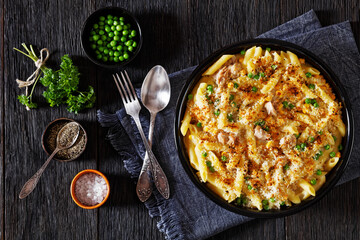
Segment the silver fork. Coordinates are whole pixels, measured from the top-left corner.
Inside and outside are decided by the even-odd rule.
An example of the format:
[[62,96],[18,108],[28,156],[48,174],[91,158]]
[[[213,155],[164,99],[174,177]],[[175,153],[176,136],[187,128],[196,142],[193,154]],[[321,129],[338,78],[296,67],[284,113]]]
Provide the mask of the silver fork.
[[147,152],[150,159],[152,175],[153,175],[154,181],[156,187],[159,191],[162,196],[166,199],[168,199],[170,195],[170,191],[168,181],[166,176],[159,164],[150,147],[147,139],[144,134],[140,121],[139,117],[139,113],[141,109],[141,107],[135,92],[128,75],[124,69],[124,73],[120,71],[121,79],[118,74],[114,75],[113,76],[115,82],[122,99],[126,112],[129,115],[133,118],[139,131]]

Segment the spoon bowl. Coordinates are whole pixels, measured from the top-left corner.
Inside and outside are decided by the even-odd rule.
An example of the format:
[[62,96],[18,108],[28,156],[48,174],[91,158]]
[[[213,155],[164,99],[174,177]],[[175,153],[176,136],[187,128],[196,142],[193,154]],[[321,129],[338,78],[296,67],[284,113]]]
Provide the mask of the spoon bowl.
[[169,102],[170,98],[170,83],[168,75],[165,69],[161,65],[156,65],[149,71],[144,80],[143,84],[141,88],[141,99],[144,106],[152,113],[156,113],[163,110]]

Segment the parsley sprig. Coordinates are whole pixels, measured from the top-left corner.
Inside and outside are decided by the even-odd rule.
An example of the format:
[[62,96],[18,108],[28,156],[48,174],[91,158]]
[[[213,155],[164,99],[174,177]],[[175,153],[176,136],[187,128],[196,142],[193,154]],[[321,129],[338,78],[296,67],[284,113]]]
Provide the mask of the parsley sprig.
[[[18,96],[18,100],[24,105],[30,108],[36,108],[37,104],[32,101],[32,96],[37,82],[40,79],[41,84],[48,88],[43,92],[43,96],[47,101],[51,107],[58,106],[63,104],[67,105],[67,110],[76,114],[83,109],[93,107],[96,98],[95,96],[95,92],[92,86],[88,86],[87,91],[78,91],[79,79],[80,74],[77,67],[73,63],[71,59],[68,55],[64,55],[61,59],[60,70],[55,71],[42,65],[41,69],[44,76],[40,78],[40,74],[33,85],[30,94],[27,96],[23,94]],[[14,49],[36,62],[38,58],[34,52],[33,48],[30,44],[30,49],[24,44],[22,44],[27,53],[15,48]]]

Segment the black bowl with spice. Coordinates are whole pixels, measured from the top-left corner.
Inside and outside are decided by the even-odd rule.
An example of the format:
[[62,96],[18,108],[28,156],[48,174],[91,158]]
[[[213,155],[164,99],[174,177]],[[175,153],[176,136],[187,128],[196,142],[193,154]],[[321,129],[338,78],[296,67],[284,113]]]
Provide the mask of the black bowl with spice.
[[[49,155],[55,150],[56,146],[56,140],[58,133],[62,127],[66,124],[70,122],[77,122],[73,120],[68,118],[58,118],[50,123],[46,128],[42,136],[42,145],[45,152]],[[74,160],[78,158],[84,151],[86,147],[87,141],[87,135],[85,129],[79,124],[80,128],[80,132],[77,140],[72,147],[59,151],[54,157],[54,159],[60,161],[65,162]]]

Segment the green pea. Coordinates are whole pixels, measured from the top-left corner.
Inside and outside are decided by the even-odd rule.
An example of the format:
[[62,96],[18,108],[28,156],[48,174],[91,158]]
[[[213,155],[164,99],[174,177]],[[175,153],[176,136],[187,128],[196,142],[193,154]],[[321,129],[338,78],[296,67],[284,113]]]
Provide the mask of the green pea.
[[249,78],[253,78],[253,73],[249,73],[248,76]]
[[94,29],[98,29],[99,27],[99,25],[98,24],[94,24],[93,27]]
[[104,16],[100,16],[99,19],[100,21],[104,21],[105,19],[105,17]]
[[123,55],[124,59],[128,59],[129,57],[128,53],[124,53]]
[[323,147],[327,150],[331,149],[330,148],[330,145],[328,144]]
[[125,42],[125,44],[126,46],[130,46],[132,44],[130,43],[132,42],[129,41]]
[[311,136],[308,138],[308,140],[311,144],[312,143],[315,141],[315,138]]
[[136,36],[136,31],[134,30],[131,31],[131,36]]
[[124,17],[120,17],[119,19],[120,21],[124,21]]
[[99,40],[100,36],[98,35],[94,35],[93,38],[94,42],[95,41]]
[[114,36],[114,33],[112,32],[111,32],[107,35],[111,38],[115,37]]
[[341,143],[338,147],[339,152],[340,151],[343,150],[343,147]]
[[259,80],[260,76],[259,75],[255,75],[254,78],[255,80]]
[[218,109],[215,111],[214,112],[215,116],[219,116],[220,114],[220,110]]
[[105,35],[102,35],[101,38],[101,40],[105,41],[107,38]]
[[124,26],[124,22],[122,20],[121,22],[120,20],[119,25]]
[[107,43],[106,47],[108,48],[112,48],[111,47],[110,43]]
[[109,14],[107,16],[108,19],[113,19],[113,16]]
[[308,88],[309,86],[309,90],[310,88],[311,90],[315,89],[315,85],[313,84],[309,84]]
[[119,56],[119,60],[122,61],[124,61],[124,57],[123,56]]
[[266,48],[266,51],[270,52],[271,50],[271,48]]
[[101,46],[98,48],[100,52],[103,52],[104,51],[104,47],[102,46]]
[[114,60],[114,58],[110,56],[109,59],[109,61],[113,62]]
[[119,50],[120,52],[123,48],[123,46],[119,45],[117,47],[118,52]]
[[252,186],[250,184],[246,187],[250,190],[252,190]]
[[95,41],[93,39],[93,37],[89,37],[89,41],[91,42]]
[[121,31],[122,30],[122,26],[118,25],[115,27],[116,31]]
[[92,44],[91,47],[92,49],[96,49],[96,44]]
[[101,53],[99,52],[101,51],[97,50],[94,52],[98,55]]
[[204,151],[202,154],[203,157],[207,157],[207,152]]
[[91,31],[90,33],[91,35],[95,35],[97,33],[95,31]]
[[114,31],[116,30],[116,28],[113,24],[113,26],[111,26],[111,30]]
[[242,50],[240,54],[243,55],[245,55],[245,50]]
[[316,185],[317,182],[316,179],[313,179],[309,182],[313,185]]
[[119,22],[118,21],[114,21],[113,24],[114,26],[118,26],[119,24]]
[[128,49],[131,53],[133,51],[133,47],[132,46],[128,46]]
[[329,157],[335,157],[336,156],[335,152],[331,152],[329,155],[331,156]]
[[109,56],[114,56],[114,51],[110,50],[109,52]]
[[105,63],[106,62],[108,61],[108,57],[104,56],[103,55],[102,59]]
[[101,21],[100,23],[99,21],[99,27],[101,30],[101,26],[102,28],[105,24],[105,23]]
[[97,59],[101,59],[102,57],[101,53],[100,55],[99,53],[97,56]]
[[123,29],[126,30],[128,29],[128,26],[127,25],[123,25]]
[[231,102],[234,98],[234,95],[232,94],[230,94],[229,99]]
[[105,26],[105,30],[106,32],[110,32],[111,30],[110,26],[106,25],[108,26]]
[[[132,46],[135,48],[137,45],[137,43],[135,42],[133,42]],[[235,87],[235,84],[234,85]]]
[[118,36],[114,36],[114,38],[112,38],[116,41],[119,41],[120,39],[120,37]]
[[254,92],[257,92],[258,88],[257,90],[257,87],[253,86],[251,90]]
[[112,50],[116,51],[117,49],[117,47],[115,45],[113,48],[112,46]]
[[102,45],[103,41],[101,39],[97,41],[98,46],[99,45]]
[[[271,197],[273,198],[270,198],[270,202],[275,202],[275,198]],[[270,50],[269,49],[269,51],[270,51]]]
[[115,22],[111,19],[109,19],[107,22],[107,24],[111,25]]
[[125,42],[127,40],[125,36],[124,36],[122,37],[121,37],[120,41],[123,42]]
[[320,107],[318,106],[320,105],[316,102],[312,105],[316,108]]
[[197,125],[197,127],[202,127],[202,123],[200,122],[198,122]]
[[322,173],[322,171],[321,170],[317,170],[316,173],[317,175],[321,175]]
[[265,77],[265,73],[261,72],[260,75],[260,77]]
[[271,67],[274,71],[278,66],[276,65],[271,65]]
[[306,98],[305,101],[306,104],[310,104],[311,103],[311,99],[310,98]]
[[221,160],[225,162],[227,159],[228,158],[224,155],[222,155],[221,158]]
[[120,60],[116,57],[114,57],[114,62],[118,62]]
[[122,33],[124,35],[128,35],[129,31],[128,33],[128,30],[123,30]]
[[106,47],[103,52],[106,54],[110,53],[109,52],[109,51]]
[[115,21],[119,20],[118,19],[118,17],[114,16],[113,19]]
[[115,42],[114,40],[110,42],[110,44],[112,47],[116,46],[116,40]]
[[119,31],[114,31],[114,35],[117,36],[119,36],[120,32],[119,34]]
[[193,94],[189,94],[188,96],[188,100],[192,100],[193,98]]
[[100,30],[99,33],[99,35],[104,35],[105,32],[102,30]]
[[305,74],[307,78],[313,77],[311,76],[313,75],[309,72],[308,72]]
[[120,56],[120,54],[117,50],[116,52],[115,50],[114,55],[116,57]]

